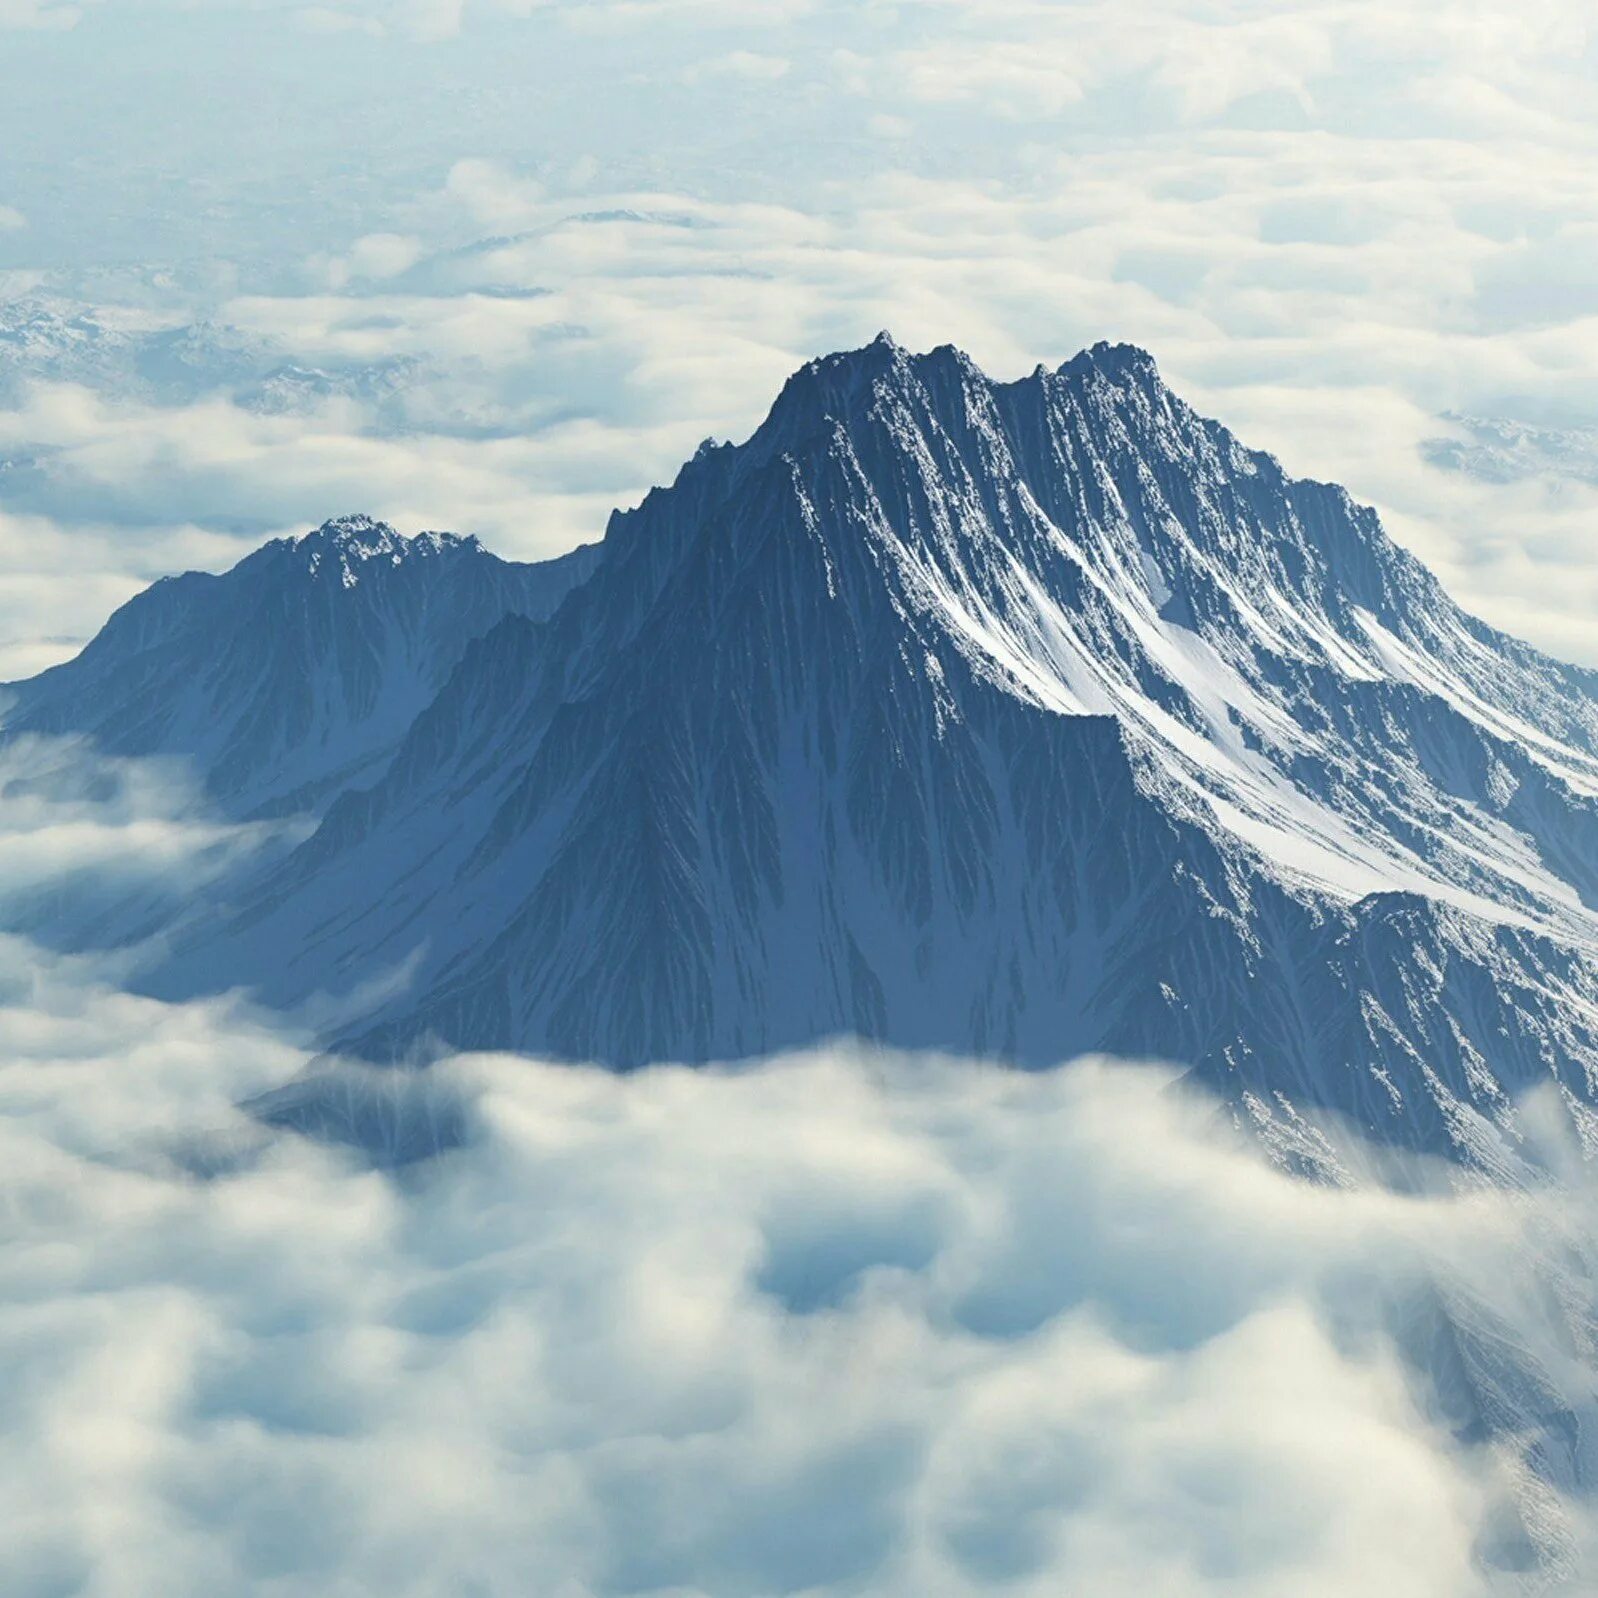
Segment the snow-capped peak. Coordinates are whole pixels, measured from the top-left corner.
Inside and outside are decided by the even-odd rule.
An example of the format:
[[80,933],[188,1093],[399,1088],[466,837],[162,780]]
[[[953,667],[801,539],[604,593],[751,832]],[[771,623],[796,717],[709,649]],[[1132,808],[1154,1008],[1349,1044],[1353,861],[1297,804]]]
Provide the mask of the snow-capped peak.
[[397,567],[411,559],[422,559],[460,552],[486,554],[476,536],[429,530],[410,535],[401,534],[390,524],[359,512],[330,519],[316,528],[283,541],[305,560],[304,570],[314,577],[326,566],[338,572],[343,588],[357,587],[363,566],[378,561]]
[[[1342,489],[1300,480],[1185,405],[1138,347],[1102,343],[1042,375],[995,383],[952,346],[914,355],[885,339],[802,367],[748,442],[706,450],[611,526],[592,574],[541,627],[507,618],[464,651],[371,785],[335,801],[316,836],[234,919],[184,946],[180,992],[259,982],[267,999],[298,1003],[336,974],[349,989],[413,969],[414,982],[340,1045],[388,1058],[424,1038],[627,1064],[730,1057],[843,1032],[1040,1063],[1095,1049],[1191,1063],[1241,1105],[1327,1105],[1420,1146],[1461,1148],[1485,1126],[1511,1129],[1513,1094],[1558,1062],[1570,1092],[1598,1096],[1598,682],[1476,624]],[[357,595],[283,582],[281,610],[346,671],[356,637],[374,645],[346,675],[350,702],[396,679],[386,651],[436,610],[436,584],[387,563],[453,545],[347,517],[288,547],[362,579]],[[271,706],[309,676],[299,644],[272,665]]]
[[470,641],[510,615],[544,618],[592,568],[592,549],[533,565],[493,557],[475,538],[431,530],[408,536],[369,514],[339,516],[295,537],[273,539],[223,574],[193,572],[162,579],[119,610],[79,657],[20,685],[0,735],[25,732],[91,732],[110,751],[135,755],[168,754],[192,758],[213,795],[244,812],[264,802],[315,807],[339,784],[379,766]]
[[1133,376],[1141,380],[1164,384],[1155,357],[1143,347],[1130,343],[1101,340],[1062,363],[1058,370],[1063,376],[1091,369],[1121,377]]

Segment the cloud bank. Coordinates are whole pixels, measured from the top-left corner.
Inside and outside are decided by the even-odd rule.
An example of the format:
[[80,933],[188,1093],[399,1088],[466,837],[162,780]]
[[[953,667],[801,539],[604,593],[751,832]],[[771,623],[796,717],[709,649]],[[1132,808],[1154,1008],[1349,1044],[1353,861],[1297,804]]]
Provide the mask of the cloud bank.
[[[392,1177],[290,1136],[268,1140],[233,1104],[295,1072],[303,1057],[228,1004],[163,1007],[97,983],[92,970],[0,945],[0,1128],[11,1244],[0,1263],[0,1352],[9,1374],[0,1476],[7,1590],[97,1594],[614,1594],[1158,1592],[1173,1595],[1464,1595],[1525,1589],[1481,1564],[1521,1560],[1529,1520],[1554,1549],[1538,1584],[1582,1569],[1581,1527],[1501,1449],[1459,1441],[1395,1352],[1392,1309],[1441,1273],[1539,1347],[1552,1347],[1523,1296],[1549,1215],[1534,1194],[1412,1197],[1311,1188],[1271,1170],[1152,1072],[1088,1062],[1043,1076],[833,1049],[736,1072],[652,1071],[628,1078],[510,1058],[465,1058],[441,1068],[469,1108],[467,1147]],[[206,1180],[195,1175],[195,1149],[230,1151]]]

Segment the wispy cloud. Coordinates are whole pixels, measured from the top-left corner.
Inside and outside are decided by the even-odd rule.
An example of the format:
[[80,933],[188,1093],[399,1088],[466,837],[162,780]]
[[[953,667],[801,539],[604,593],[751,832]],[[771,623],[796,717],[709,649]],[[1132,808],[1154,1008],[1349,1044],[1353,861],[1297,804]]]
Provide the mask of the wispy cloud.
[[263,850],[301,841],[307,829],[304,822],[235,824],[223,819],[207,801],[192,772],[181,760],[113,759],[79,739],[30,736],[8,740],[0,749],[0,931],[29,933],[56,948],[123,947],[122,960],[137,960],[137,945],[157,925],[167,930],[202,890],[218,888],[235,870],[259,861]]

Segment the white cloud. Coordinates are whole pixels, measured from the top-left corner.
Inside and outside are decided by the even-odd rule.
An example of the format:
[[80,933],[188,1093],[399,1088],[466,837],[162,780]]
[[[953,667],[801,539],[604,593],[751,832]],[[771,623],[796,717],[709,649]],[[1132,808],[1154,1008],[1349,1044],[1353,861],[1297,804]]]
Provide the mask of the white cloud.
[[202,888],[214,888],[238,868],[259,862],[261,850],[300,842],[307,830],[304,822],[235,824],[224,820],[207,803],[185,762],[173,759],[133,760],[109,757],[76,739],[28,736],[0,745],[0,930],[35,933],[55,947],[129,945],[123,960],[138,957],[132,941],[144,937],[153,920],[163,925]]
[[186,569],[224,567],[241,558],[249,546],[239,540],[189,525],[168,524],[135,531],[89,519],[64,525],[42,515],[0,512],[0,569],[6,576],[0,587],[0,682],[19,680],[75,654],[114,609],[159,576]]
[[[1178,390],[1301,473],[1341,481],[1378,507],[1469,607],[1570,657],[1589,658],[1598,576],[1585,531],[1598,491],[1574,480],[1489,484],[1436,469],[1420,453],[1446,408],[1491,414],[1507,395],[1534,394],[1580,411],[1598,404],[1587,357],[1598,320],[1481,333],[1432,307],[1468,308],[1484,271],[1520,249],[1473,230],[1472,209],[1506,203],[1518,178],[1510,157],[1460,172],[1446,150],[1407,158],[1426,179],[1422,192],[1391,176],[1392,151],[1348,147],[1337,170],[1304,167],[1296,139],[1271,136],[1236,154],[1227,141],[1164,153],[1111,151],[1072,162],[1064,187],[1023,194],[887,174],[859,192],[846,215],[637,192],[592,198],[589,217],[491,162],[457,162],[440,202],[448,213],[499,236],[479,248],[417,256],[421,225],[362,241],[333,275],[347,286],[333,294],[236,300],[225,315],[310,363],[416,360],[422,372],[397,401],[407,436],[386,437],[359,403],[336,399],[303,414],[255,416],[219,401],[185,409],[139,408],[63,384],[36,386],[25,408],[0,416],[0,452],[40,458],[43,476],[11,491],[17,511],[143,526],[315,524],[333,507],[365,505],[402,523],[476,530],[510,554],[548,554],[598,535],[608,510],[672,475],[699,437],[746,434],[792,368],[815,351],[862,342],[886,324],[913,346],[958,341],[998,376],[1016,375],[1106,335],[1152,347]],[[53,634],[83,630],[77,618],[38,629]],[[81,617],[83,591],[62,584]]]
[[361,282],[376,282],[402,275],[422,257],[424,247],[417,238],[390,233],[379,233],[364,236],[356,240],[347,253],[329,259],[313,258],[311,265],[312,275],[335,292]]
[[912,99],[933,102],[976,99],[993,112],[1019,120],[1054,114],[1083,100],[1085,90],[1070,72],[1066,58],[1039,51],[1029,42],[995,42],[973,48],[969,41],[948,40],[907,53],[895,64]]
[[0,885],[8,899],[44,887],[59,892],[64,878],[85,872],[118,888],[133,883],[174,882],[181,874],[192,884],[220,871],[266,829],[230,825],[203,818],[203,808],[184,772],[171,762],[120,760],[100,755],[70,739],[27,737],[0,746],[0,786],[7,798],[0,828]]
[[[779,1594],[1158,1591],[1182,1598],[1385,1592],[1460,1598],[1494,1589],[1472,1566],[1482,1529],[1507,1514],[1517,1486],[1492,1451],[1453,1444],[1404,1377],[1376,1304],[1445,1268],[1462,1292],[1497,1286],[1493,1309],[1518,1331],[1539,1213],[1483,1197],[1412,1199],[1314,1189],[1271,1172],[1141,1072],[1092,1066],[1029,1077],[931,1060],[820,1053],[734,1074],[661,1070],[629,1078],[492,1057],[441,1067],[470,1107],[471,1145],[395,1181],[293,1139],[266,1145],[230,1105],[292,1072],[299,1056],[226,1005],[164,1008],[7,945],[0,961],[24,986],[0,1011],[0,1140],[8,1174],[12,1245],[0,1262],[0,1344],[11,1379],[1,1486],[13,1583],[107,1594],[489,1592]],[[210,1148],[240,1156],[211,1181],[193,1181],[162,1152]]]
[[0,29],[69,29],[75,26],[82,16],[82,8],[75,4],[63,4],[50,0],[0,0]]
[[451,165],[445,187],[446,196],[464,208],[474,222],[497,228],[520,226],[541,214],[543,196],[541,187],[534,182],[519,178],[497,163],[478,159],[462,159]]
[[735,50],[695,64],[683,72],[684,81],[694,83],[717,78],[729,78],[758,84],[776,82],[789,74],[792,64],[786,57],[745,50]]
[[[362,503],[401,519],[476,529],[512,553],[546,552],[596,536],[607,510],[670,474],[701,436],[747,433],[790,368],[817,351],[862,341],[886,324],[913,346],[958,341],[999,376],[1015,375],[1106,335],[1148,344],[1180,390],[1297,471],[1343,481],[1432,565],[1468,607],[1563,654],[1591,660],[1598,573],[1586,532],[1598,492],[1572,475],[1493,484],[1440,470],[1420,452],[1444,410],[1574,424],[1598,416],[1591,71],[1581,15],[1565,0],[1480,8],[1439,30],[1429,6],[1342,0],[1296,12],[1250,0],[1141,0],[1130,6],[929,3],[914,8],[655,5],[523,8],[578,74],[622,94],[638,135],[541,93],[525,101],[550,153],[529,170],[439,144],[431,189],[315,255],[305,296],[282,287],[209,307],[210,314],[273,333],[294,362],[415,360],[418,374],[379,410],[346,400],[264,420],[207,403],[190,413],[136,413],[108,380],[95,398],[36,395],[0,420],[0,451],[39,462],[6,485],[10,513],[106,527],[125,517],[134,547],[163,524],[261,532]],[[748,96],[746,78],[704,73],[707,62],[784,75],[775,94]],[[350,136],[341,116],[363,96],[328,94],[328,140]],[[649,96],[699,71],[690,109]],[[32,639],[82,631],[48,611],[27,629]],[[462,49],[488,36],[476,22],[506,12],[468,6]],[[577,185],[587,220],[561,194]]]
[[[733,1070],[661,1068],[626,1076],[497,1055],[449,1060],[421,1079],[337,1066],[337,1097],[462,1115],[466,1141],[445,1156],[384,1176],[337,1149],[270,1133],[236,1106],[306,1074],[308,1053],[234,998],[169,1006],[120,989],[115,960],[60,957],[0,936],[0,1142],[8,1248],[0,1253],[2,1563],[8,1590],[207,1598],[477,1592],[768,1594],[1160,1592],[1174,1598],[1340,1598],[1357,1591],[1474,1598],[1524,1593],[1525,1530],[1573,1593],[1593,1567],[1589,1500],[1554,1490],[1594,1412],[1580,1331],[1591,1319],[1598,1190],[1546,1104],[1525,1117],[1555,1183],[1495,1192],[1413,1168],[1401,1196],[1374,1180],[1336,1190],[1289,1178],[1223,1129],[1212,1105],[1172,1092],[1168,1070],[1089,1062],[1037,1074],[848,1047],[815,1051]],[[172,774],[35,743],[7,754],[0,904],[9,918],[37,888],[205,866],[218,842]],[[1547,1481],[1527,1475],[1522,1456],[1541,1428]],[[1500,1418],[1495,1439],[1470,1441],[1483,1402]]]

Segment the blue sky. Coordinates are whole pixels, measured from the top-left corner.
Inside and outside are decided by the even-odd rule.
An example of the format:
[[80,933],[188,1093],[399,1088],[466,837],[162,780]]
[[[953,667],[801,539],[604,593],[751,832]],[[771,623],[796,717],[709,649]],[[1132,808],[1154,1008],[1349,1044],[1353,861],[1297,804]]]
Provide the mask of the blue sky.
[[[172,566],[223,564],[259,538],[353,509],[477,533],[508,554],[548,554],[599,534],[610,506],[634,500],[706,436],[746,433],[794,364],[889,327],[910,346],[957,341],[997,375],[1014,375],[1105,336],[1147,344],[1181,392],[1302,473],[1345,481],[1479,613],[1568,657],[1598,659],[1589,626],[1598,586],[1589,531],[1598,496],[1598,193],[1593,188],[1595,51],[1584,9],[1568,0],[1435,6],[1399,1],[1136,0],[1129,4],[680,0],[442,0],[346,5],[0,0],[0,294],[91,330],[34,332],[0,370],[1,671],[10,676],[58,657],[134,587]],[[248,375],[286,364],[334,376],[248,393]],[[206,329],[176,350],[149,338],[193,323]]]

